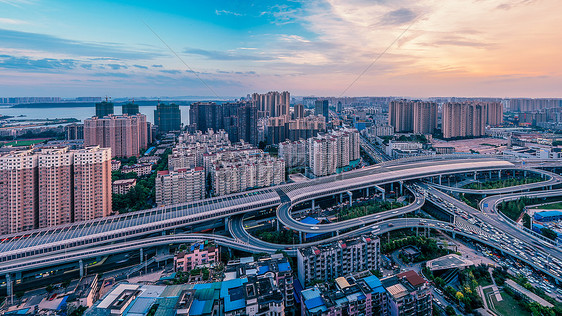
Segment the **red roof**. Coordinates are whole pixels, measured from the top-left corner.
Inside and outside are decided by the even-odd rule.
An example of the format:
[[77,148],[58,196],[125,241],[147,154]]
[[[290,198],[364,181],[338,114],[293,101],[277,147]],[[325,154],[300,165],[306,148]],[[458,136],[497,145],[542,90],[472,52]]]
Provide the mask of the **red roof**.
[[158,175],[168,175],[169,173],[169,171],[167,170],[163,170],[165,171],[158,171]]
[[205,169],[204,168],[200,166],[201,167],[197,167],[193,170],[197,171],[201,171]]
[[399,273],[396,277],[401,278],[405,277],[410,284],[414,286],[418,286],[423,284],[427,281],[419,275],[415,272],[415,271],[412,270],[401,273]]

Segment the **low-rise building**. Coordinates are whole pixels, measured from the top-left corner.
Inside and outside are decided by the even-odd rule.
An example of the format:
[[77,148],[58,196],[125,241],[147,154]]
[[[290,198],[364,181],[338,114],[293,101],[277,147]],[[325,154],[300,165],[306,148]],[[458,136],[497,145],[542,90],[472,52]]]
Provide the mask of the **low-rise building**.
[[294,300],[293,273],[289,261],[281,254],[273,254],[273,255],[255,260],[251,257],[230,261],[225,268],[225,281],[250,276],[255,276],[258,278],[271,278],[284,296],[284,304],[287,309],[292,309],[295,305]]
[[350,315],[348,316],[361,315],[373,315],[371,316],[387,315],[387,300],[386,291],[377,277],[367,273],[360,273],[360,274],[337,278],[334,284],[318,284],[301,292],[301,315],[306,316]]
[[111,160],[111,171],[119,171],[119,170],[121,167],[121,161],[117,160]]
[[113,194],[127,194],[130,190],[130,189],[136,185],[136,179],[124,179],[120,180],[117,180],[112,183],[112,190]]
[[138,175],[136,176],[141,176],[150,175],[152,171],[152,164],[150,163],[140,163],[132,165],[121,167],[121,172],[123,173],[127,173],[134,172]]
[[194,269],[200,266],[209,264],[213,264],[217,263],[220,259],[219,254],[219,248],[213,243],[204,242],[200,243],[194,243],[188,246],[186,250],[178,252],[174,257],[174,265],[175,271],[182,271],[186,272]]
[[144,163],[157,164],[160,160],[161,158],[158,156],[152,155],[154,156],[145,156],[138,158],[138,162],[140,163]]

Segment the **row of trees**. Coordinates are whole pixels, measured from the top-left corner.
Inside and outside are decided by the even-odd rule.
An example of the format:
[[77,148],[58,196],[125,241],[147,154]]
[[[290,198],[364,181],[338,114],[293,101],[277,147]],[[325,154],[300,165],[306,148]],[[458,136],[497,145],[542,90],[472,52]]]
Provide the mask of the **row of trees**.
[[508,187],[531,183],[540,182],[542,178],[534,176],[533,177],[529,177],[521,179],[507,179],[491,181],[487,181],[482,183],[471,183],[464,186],[464,188],[471,189],[479,190],[486,189],[495,189]]
[[410,245],[415,246],[419,249],[421,253],[414,261],[419,262],[433,259],[442,256],[449,254],[451,251],[445,247],[441,247],[437,245],[437,241],[434,239],[421,236],[409,236],[409,237],[398,239],[393,240],[387,243],[382,244],[381,249],[382,253],[389,253],[402,248]]
[[370,202],[360,205],[349,207],[342,207],[337,214],[338,221],[342,221],[361,217],[382,212],[397,208],[402,206],[402,204],[394,202],[382,201],[370,201]]

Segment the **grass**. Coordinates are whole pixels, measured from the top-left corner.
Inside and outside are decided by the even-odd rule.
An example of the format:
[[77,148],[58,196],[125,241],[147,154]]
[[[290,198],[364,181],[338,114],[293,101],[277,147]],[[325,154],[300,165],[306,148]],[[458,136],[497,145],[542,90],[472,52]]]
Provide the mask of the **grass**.
[[505,292],[500,290],[501,295],[503,299],[501,302],[497,302],[495,295],[488,296],[488,293],[491,293],[491,288],[484,291],[489,307],[494,311],[501,315],[507,316],[518,315],[531,315],[530,312],[526,311],[523,307],[519,305],[517,300],[516,300],[510,295]]
[[538,206],[533,208],[536,209],[558,209],[562,210],[562,202],[556,202],[556,203],[544,205]]
[[44,142],[46,140],[16,140],[4,144],[4,146],[15,146],[13,147],[22,146],[28,146]]

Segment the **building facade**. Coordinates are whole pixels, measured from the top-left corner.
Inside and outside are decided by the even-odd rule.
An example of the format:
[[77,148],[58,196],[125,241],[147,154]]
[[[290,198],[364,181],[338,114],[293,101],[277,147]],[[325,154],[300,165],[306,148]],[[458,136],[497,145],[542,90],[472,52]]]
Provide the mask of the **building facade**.
[[298,278],[303,287],[313,281],[327,281],[333,279],[352,273],[367,270],[378,270],[380,263],[380,243],[379,238],[375,235],[363,235],[365,236],[345,239],[327,244],[302,248],[297,251]]
[[205,175],[203,167],[197,167],[192,169],[179,169],[175,171],[159,171],[155,180],[156,202],[158,206],[168,205],[189,202],[199,200],[205,198]]
[[103,117],[94,117],[84,120],[84,146],[94,146],[98,145],[102,147],[108,147],[112,149],[113,157],[124,157],[139,156],[142,149],[146,149],[148,144],[147,133],[147,127],[146,116],[142,114],[138,114],[133,116],[123,115],[119,116],[111,115]]
[[158,131],[160,133],[166,133],[172,131],[181,131],[181,112],[178,105],[173,103],[169,104],[158,103],[157,107],[154,111],[154,124],[157,125]]
[[175,254],[174,259],[174,267],[175,271],[180,271],[187,272],[196,268],[202,265],[212,264],[220,262],[219,252],[219,248],[215,244],[206,242],[202,242],[200,243],[195,243],[188,246],[186,250],[181,251]]
[[442,127],[443,137],[446,139],[454,138],[475,137],[484,136],[487,117],[487,110],[485,105],[480,103],[470,102],[472,103],[447,103],[443,105],[442,122]]

